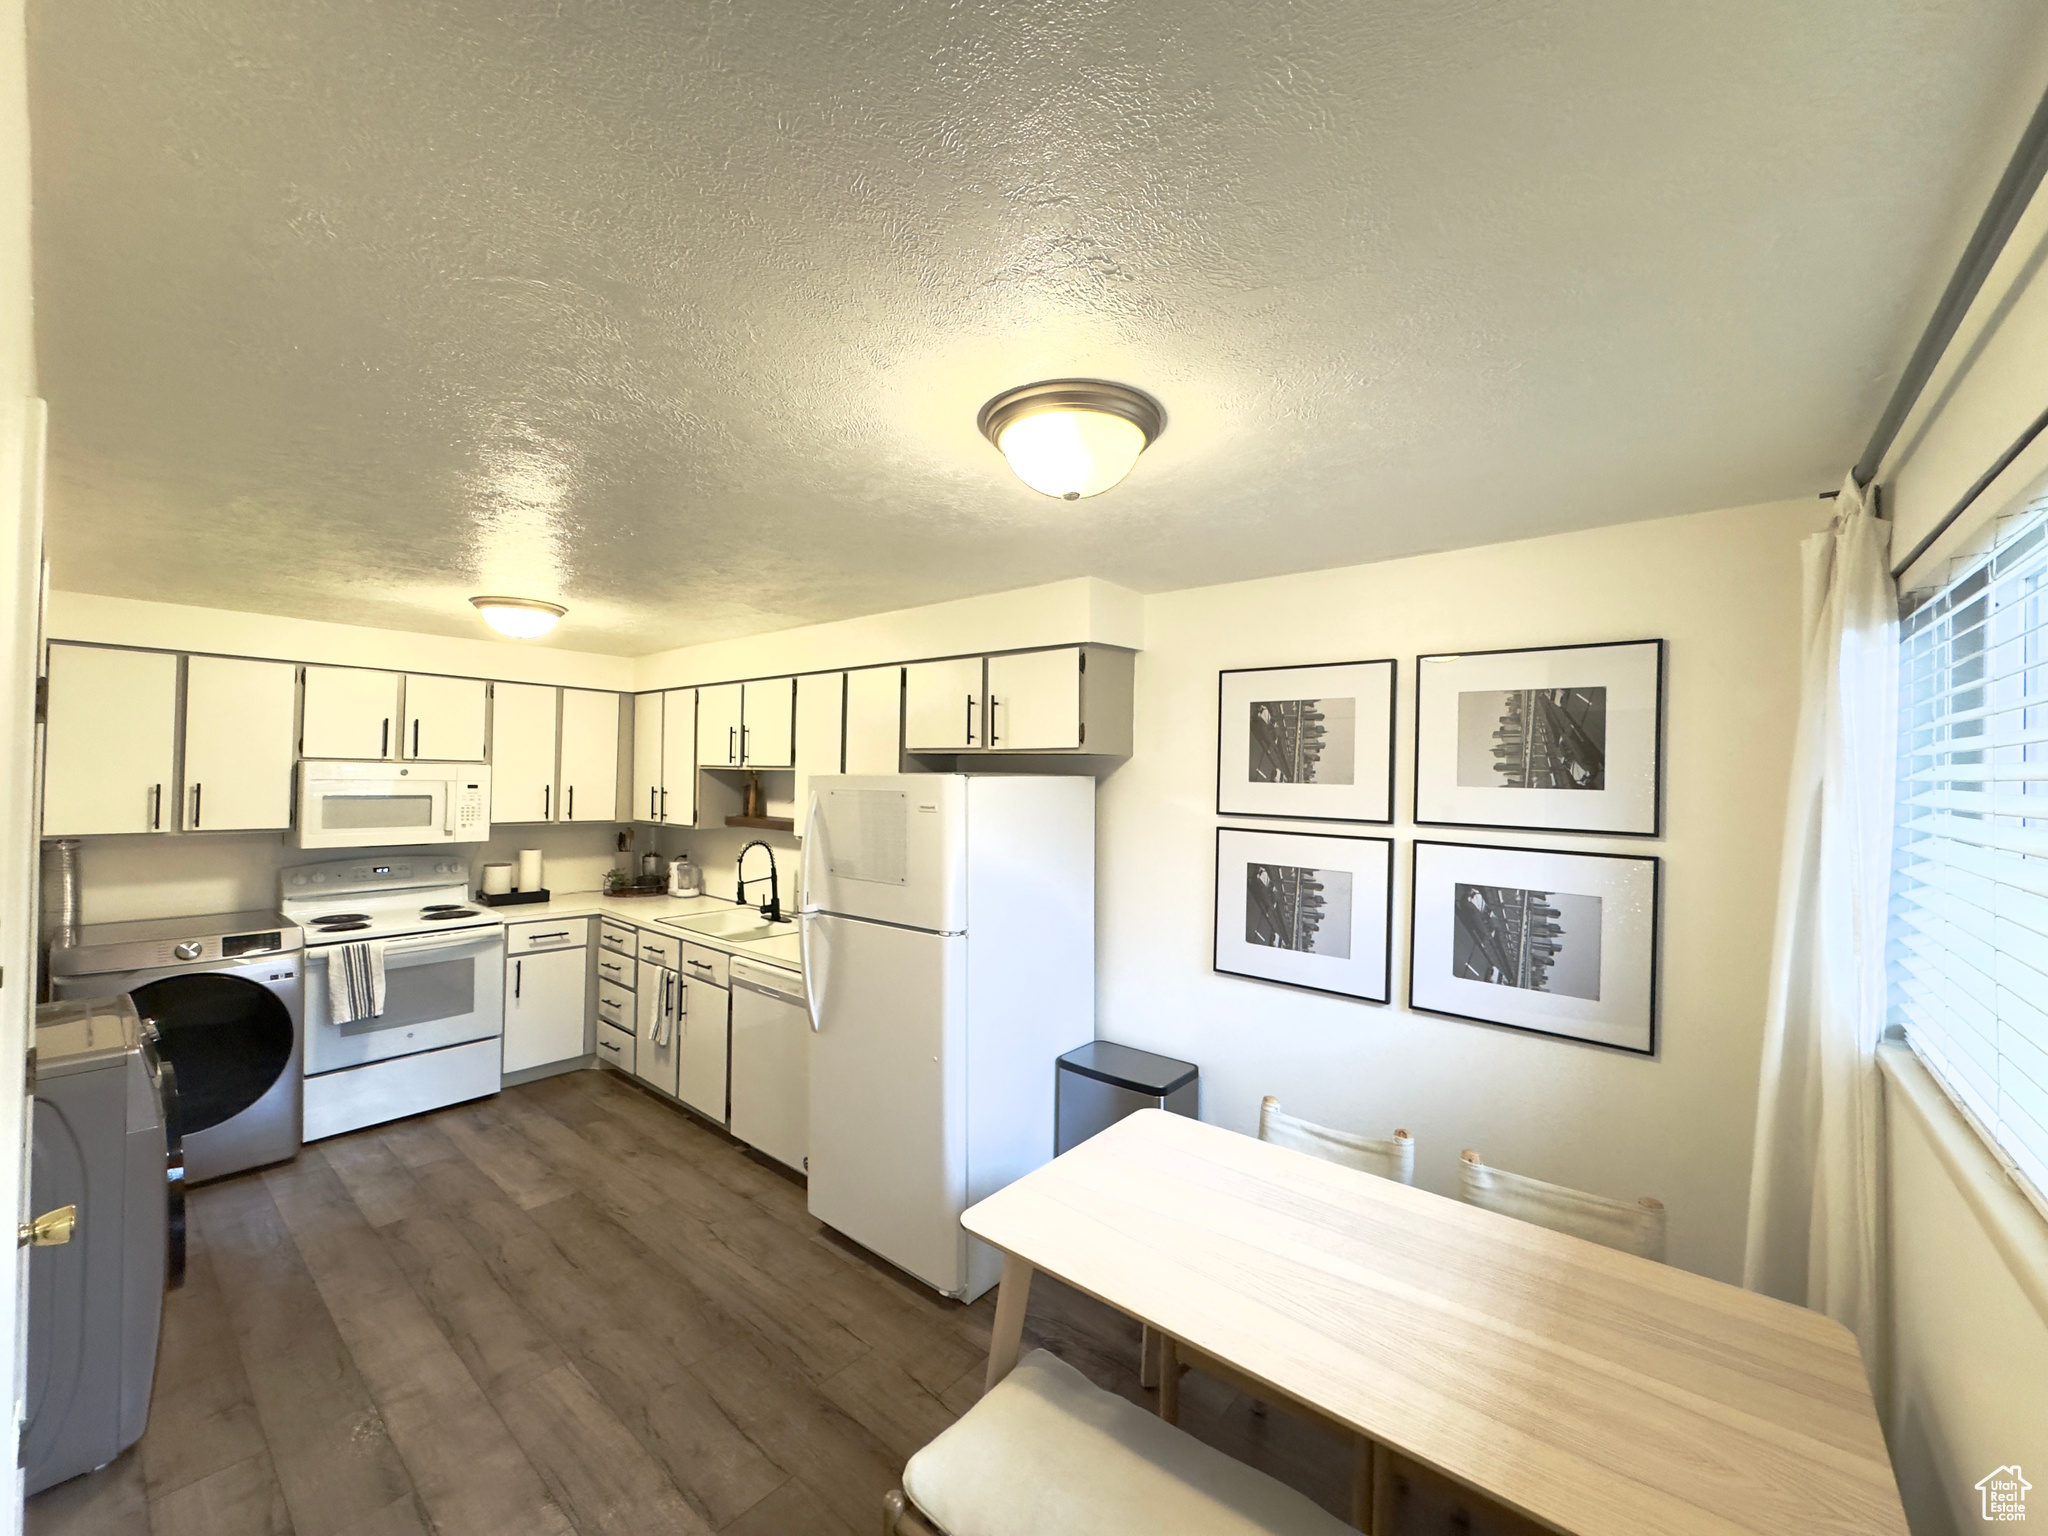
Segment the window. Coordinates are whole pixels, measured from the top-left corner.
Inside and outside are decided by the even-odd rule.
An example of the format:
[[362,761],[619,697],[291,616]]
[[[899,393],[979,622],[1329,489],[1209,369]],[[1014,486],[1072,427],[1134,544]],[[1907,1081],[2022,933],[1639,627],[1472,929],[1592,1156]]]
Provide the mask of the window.
[[1957,576],[1907,610],[1901,621],[1900,775],[1890,941],[1891,1019],[2040,1197],[2048,1188],[2048,504],[2039,502],[2011,521],[1988,554],[1960,566]]

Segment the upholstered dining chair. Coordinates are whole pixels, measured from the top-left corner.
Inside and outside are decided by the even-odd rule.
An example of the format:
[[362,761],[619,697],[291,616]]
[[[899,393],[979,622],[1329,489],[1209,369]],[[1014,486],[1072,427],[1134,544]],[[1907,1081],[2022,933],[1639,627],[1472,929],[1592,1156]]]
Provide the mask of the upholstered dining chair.
[[1662,1203],[1648,1196],[1632,1202],[1572,1189],[1486,1165],[1475,1150],[1461,1152],[1459,1196],[1466,1203],[1660,1262],[1665,1259],[1666,1213]]

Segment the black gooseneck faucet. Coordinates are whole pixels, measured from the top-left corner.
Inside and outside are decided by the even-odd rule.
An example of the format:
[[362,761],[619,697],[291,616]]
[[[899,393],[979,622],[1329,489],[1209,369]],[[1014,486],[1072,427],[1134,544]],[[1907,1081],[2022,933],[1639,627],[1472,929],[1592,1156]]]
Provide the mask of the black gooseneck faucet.
[[759,877],[750,882],[744,876],[744,862],[747,854],[759,847],[768,855],[770,866],[769,880],[771,888],[769,899],[759,907],[762,916],[772,923],[783,921],[779,900],[779,881],[772,847],[764,841],[754,840],[743,847],[736,865],[737,882],[735,900],[737,904],[746,905],[745,888],[750,883],[758,883]]

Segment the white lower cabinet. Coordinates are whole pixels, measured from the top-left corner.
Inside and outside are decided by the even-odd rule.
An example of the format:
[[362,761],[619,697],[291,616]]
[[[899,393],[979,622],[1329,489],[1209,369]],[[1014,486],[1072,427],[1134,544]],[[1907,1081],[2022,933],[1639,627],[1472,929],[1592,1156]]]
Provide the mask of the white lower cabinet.
[[[681,1023],[676,1096],[693,1109],[722,1125],[727,1121],[728,995],[724,986],[693,974],[683,979],[684,1013]],[[686,959],[692,953],[709,953],[686,945]],[[722,973],[724,955],[718,956]]]
[[677,1093],[677,1061],[680,1033],[679,1009],[682,1001],[682,987],[676,970],[657,961],[643,959],[638,962],[634,1073],[644,1081],[670,1095]]
[[[585,1000],[587,995],[589,951],[584,943],[535,953],[514,953],[507,961],[503,1047],[503,1071],[507,1074],[581,1057],[585,1052]],[[573,930],[587,927],[587,922],[568,925]]]

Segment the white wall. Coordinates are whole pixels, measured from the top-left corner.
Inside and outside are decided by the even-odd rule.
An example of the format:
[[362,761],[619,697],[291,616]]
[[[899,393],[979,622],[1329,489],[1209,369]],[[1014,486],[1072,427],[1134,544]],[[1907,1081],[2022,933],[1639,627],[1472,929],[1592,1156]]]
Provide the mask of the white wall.
[[413,671],[510,681],[630,691],[634,665],[631,659],[487,638],[468,639],[97,595],[52,591],[47,626],[49,638],[141,647]]
[[2017,1463],[2042,1487],[2031,1501],[2038,1512],[2048,1503],[2048,1353],[2048,1223],[2016,1190],[1977,1134],[1908,1051],[1890,1045],[1886,1086],[1890,1244],[1888,1328],[1892,1362],[1886,1433],[1914,1536],[1944,1536],[1982,1528],[1976,1482],[1997,1467]]
[[[80,858],[82,920],[97,923],[274,909],[279,898],[277,870],[288,865],[360,857],[361,852],[286,847],[282,833],[206,833],[82,839]],[[485,862],[515,862],[519,848],[541,848],[549,888],[566,892],[596,889],[615,860],[616,828],[606,825],[498,827],[487,844],[468,846],[473,889]]]
[[658,653],[638,659],[634,687],[639,691],[802,672],[866,666],[926,658],[1092,642],[1133,649],[1143,645],[1142,602],[1138,593],[1092,577]]
[[[1825,522],[1828,504],[1805,500],[1649,522],[1369,566],[1156,595],[1145,600],[1145,649],[1137,656],[1136,755],[1105,781],[1099,806],[1099,1035],[1197,1062],[1203,1073],[1203,1118],[1251,1131],[1263,1093],[1310,1117],[1376,1135],[1405,1126],[1418,1138],[1418,1183],[1448,1193],[1461,1146],[1531,1175],[1620,1196],[1656,1195],[1669,1205],[1671,1260],[1725,1280],[1738,1278],[1781,824],[1797,689],[1798,540]],[[1428,831],[1430,838],[1656,854],[1665,858],[1660,1050],[1654,1059],[1212,974],[1210,962],[1218,669],[1387,657],[1399,658],[1395,997],[1405,997],[1414,656],[1431,652],[1653,637],[1668,640],[1667,835],[1659,840]]]
[[[0,715],[5,752],[0,752],[0,979],[0,1059],[13,1082],[26,1055],[33,997],[35,927],[34,742],[35,611],[41,576],[41,459],[30,440],[39,411],[28,403],[36,388],[32,339],[29,145],[23,0],[0,0]],[[18,1090],[0,1094],[0,1209],[22,1214],[25,1098]],[[22,1387],[17,1328],[24,1264],[16,1260],[17,1284],[0,1286],[0,1400],[14,1402]],[[9,1536],[20,1527],[20,1473],[15,1464],[19,1409],[0,1414],[0,1464],[12,1469],[14,1496],[0,1500],[0,1536]]]

